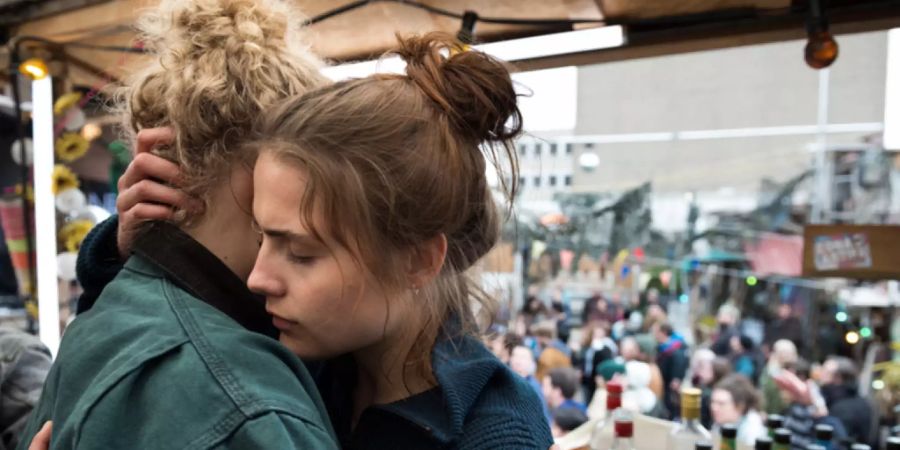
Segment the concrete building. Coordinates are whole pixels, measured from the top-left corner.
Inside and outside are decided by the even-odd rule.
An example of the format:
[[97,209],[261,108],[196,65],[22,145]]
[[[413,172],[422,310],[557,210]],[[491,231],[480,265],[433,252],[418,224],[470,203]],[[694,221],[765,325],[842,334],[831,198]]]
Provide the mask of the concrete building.
[[[522,207],[547,210],[556,192],[620,192],[652,180],[654,192],[653,211],[655,228],[675,231],[686,224],[688,198],[695,196],[703,212],[752,209],[756,205],[762,180],[784,182],[813,167],[815,146],[824,138],[827,144],[855,144],[882,132],[885,102],[887,31],[837,36],[841,55],[828,72],[811,70],[803,61],[803,40],[608,63],[577,68],[575,119],[569,128],[534,131],[517,144],[521,163]],[[541,122],[526,110],[526,129],[540,129]],[[819,110],[820,89],[827,93],[827,109]],[[546,117],[554,117],[545,104],[540,111]],[[561,100],[555,108],[572,108]],[[578,161],[597,164],[587,169]]]

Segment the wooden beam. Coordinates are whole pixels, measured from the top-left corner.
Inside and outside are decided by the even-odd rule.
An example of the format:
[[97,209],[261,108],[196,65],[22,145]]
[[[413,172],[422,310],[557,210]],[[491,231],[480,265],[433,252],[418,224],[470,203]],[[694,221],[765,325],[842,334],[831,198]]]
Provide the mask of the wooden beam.
[[[516,66],[523,71],[575,65],[586,65],[692,52],[787,41],[806,38],[804,17],[783,16],[755,22],[708,24],[688,28],[639,33],[630,33],[628,45],[624,47],[517,62]],[[844,34],[883,30],[900,27],[900,4],[882,8],[842,15],[832,14],[831,30],[840,42],[840,35]]]
[[28,2],[26,6],[20,7],[14,12],[7,13],[0,17],[0,25],[12,25],[30,21],[44,17],[64,13],[71,11],[88,7],[97,4],[107,2],[111,0],[50,0],[41,2]]

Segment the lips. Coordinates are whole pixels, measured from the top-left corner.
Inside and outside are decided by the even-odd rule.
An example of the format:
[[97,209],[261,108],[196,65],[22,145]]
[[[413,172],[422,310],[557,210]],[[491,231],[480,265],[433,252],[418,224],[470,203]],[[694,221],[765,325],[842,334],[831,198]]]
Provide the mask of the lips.
[[292,328],[298,324],[297,322],[291,321],[275,314],[270,312],[269,313],[272,317],[272,322],[274,327],[282,331],[286,331]]

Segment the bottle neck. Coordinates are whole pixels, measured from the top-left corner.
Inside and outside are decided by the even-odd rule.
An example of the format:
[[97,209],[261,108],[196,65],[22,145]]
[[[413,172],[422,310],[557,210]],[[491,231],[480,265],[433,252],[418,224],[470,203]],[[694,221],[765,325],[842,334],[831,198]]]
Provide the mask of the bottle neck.
[[698,408],[686,407],[682,407],[682,422],[686,423],[694,421],[699,421],[700,417],[700,409]]

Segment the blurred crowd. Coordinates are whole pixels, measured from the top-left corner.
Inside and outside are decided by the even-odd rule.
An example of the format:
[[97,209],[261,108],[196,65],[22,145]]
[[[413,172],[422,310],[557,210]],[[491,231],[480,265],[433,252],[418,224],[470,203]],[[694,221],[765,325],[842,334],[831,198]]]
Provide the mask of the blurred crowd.
[[591,420],[605,416],[606,384],[614,379],[625,387],[621,400],[623,407],[644,415],[669,420],[678,420],[681,388],[694,387],[702,390],[701,422],[715,433],[725,424],[738,426],[738,441],[751,448],[758,437],[767,436],[773,421],[792,431],[792,449],[804,450],[816,440],[816,427],[831,426],[834,448],[849,448],[854,443],[868,444],[877,449],[879,424],[874,403],[859,394],[860,375],[857,363],[845,357],[831,355],[818,362],[802,358],[803,328],[788,304],[779,305],[776,319],[767,322],[763,338],[754,339],[739,332],[740,310],[727,303],[718,310],[716,332],[694,345],[674,329],[664,306],[655,300],[631,309],[597,295],[587,300],[580,318],[574,321],[561,302],[545,302],[530,296],[509,330],[496,326],[486,342],[493,352],[516,373],[524,378],[544,401],[546,416],[557,439]]

